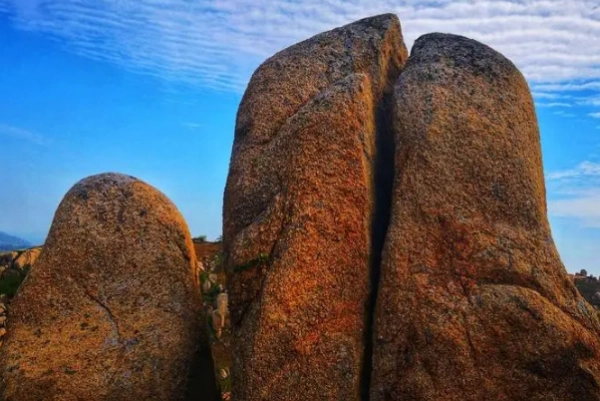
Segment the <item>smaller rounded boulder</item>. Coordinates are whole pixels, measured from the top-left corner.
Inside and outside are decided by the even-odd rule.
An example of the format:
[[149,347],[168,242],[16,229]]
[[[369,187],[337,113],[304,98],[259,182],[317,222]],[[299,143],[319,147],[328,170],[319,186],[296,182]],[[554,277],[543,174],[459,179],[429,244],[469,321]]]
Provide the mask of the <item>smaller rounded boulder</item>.
[[130,176],[108,173],[86,178],[75,185],[67,194],[57,210],[43,252],[10,305],[8,334],[0,351],[0,399],[25,401],[42,400],[184,400],[189,389],[188,379],[199,367],[196,355],[205,354],[209,343],[202,326],[204,321],[197,280],[195,253],[187,225],[177,209],[166,196],[147,184]]

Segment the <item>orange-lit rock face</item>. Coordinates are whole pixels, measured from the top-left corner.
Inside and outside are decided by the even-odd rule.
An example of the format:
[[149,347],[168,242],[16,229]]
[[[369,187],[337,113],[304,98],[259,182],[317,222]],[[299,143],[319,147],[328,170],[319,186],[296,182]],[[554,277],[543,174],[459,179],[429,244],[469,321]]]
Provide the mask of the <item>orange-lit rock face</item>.
[[234,336],[233,351],[233,400],[359,400],[369,300],[372,238],[382,234],[372,232],[377,177],[375,165],[379,147],[391,152],[378,141],[391,142],[387,109],[392,89],[406,56],[398,19],[391,14],[371,18],[322,34],[284,50],[268,60],[254,73],[238,112],[234,146],[224,203],[224,241]]
[[453,35],[429,34],[417,40],[405,68],[396,85],[393,123],[397,147],[391,219],[382,257],[381,276],[375,319],[374,367],[370,400],[541,400],[600,400],[600,364],[599,323],[595,311],[580,297],[566,273],[553,243],[547,220],[538,128],[532,98],[524,78],[506,58],[480,43]]
[[[148,185],[132,177],[115,174],[104,174],[85,179],[74,186],[67,194],[57,210],[43,253],[11,304],[9,311],[9,332],[0,353],[2,399],[23,401],[58,400],[179,400],[185,396],[188,372],[199,347],[207,347],[205,334],[201,333],[202,325],[199,291],[194,282],[197,276],[195,256],[187,225],[173,204],[162,194]],[[209,359],[206,367],[207,383],[215,386]]]

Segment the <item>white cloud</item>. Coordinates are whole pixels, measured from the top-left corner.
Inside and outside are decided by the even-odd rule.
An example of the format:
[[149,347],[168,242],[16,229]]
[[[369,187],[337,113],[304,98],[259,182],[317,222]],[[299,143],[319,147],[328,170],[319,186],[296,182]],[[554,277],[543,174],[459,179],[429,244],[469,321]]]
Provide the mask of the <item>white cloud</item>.
[[600,96],[593,96],[589,97],[581,97],[577,98],[577,103],[578,105],[591,106],[600,106]]
[[593,112],[595,113],[590,113],[589,116],[591,116],[591,117],[600,119],[600,112]]
[[546,182],[549,188],[549,197],[548,208],[550,216],[561,217],[574,218],[578,220],[580,225],[584,227],[589,227],[600,228],[600,162],[585,161],[578,164],[575,168],[551,172],[546,175]]
[[575,177],[586,176],[596,176],[600,177],[600,163],[596,163],[589,161],[584,161],[579,164],[576,168],[567,170],[560,171],[549,173],[545,176],[547,180],[556,180]]
[[548,91],[555,91],[559,92],[568,91],[576,91],[574,92],[591,90],[594,91],[600,91],[600,81],[591,81],[593,82],[573,83],[545,84],[539,84],[534,86],[535,90]]
[[0,123],[0,136],[9,137],[27,141],[37,145],[47,145],[48,142],[46,138],[39,134],[31,131],[9,125],[4,124]]
[[575,114],[566,112],[562,110],[560,110],[555,112],[552,114],[564,117],[572,118],[570,117],[576,117],[576,115]]
[[[585,161],[572,168],[560,171],[554,171],[546,174],[546,185],[548,189],[548,212],[552,226],[553,235],[565,264],[570,271],[576,271],[582,268],[589,269],[593,267],[594,274],[600,274],[595,256],[600,256],[598,242],[600,235],[600,162]],[[598,155],[589,155],[597,161]],[[590,253],[591,248],[596,251]]]
[[561,96],[561,94],[552,93],[540,92],[532,92],[533,97],[537,99],[544,99],[553,100],[558,99],[567,98],[568,95]]
[[561,171],[547,174],[546,177],[547,180],[556,180],[574,177],[578,176],[581,174],[576,170],[563,170],[565,171]]
[[600,190],[592,189],[579,191],[575,196],[565,199],[557,199],[548,201],[548,210],[550,215],[557,217],[575,218],[582,227],[591,228],[600,228]]
[[195,130],[199,129],[203,126],[201,124],[192,122],[185,122],[187,123],[182,123],[182,127],[183,126],[190,129]]
[[572,105],[568,103],[558,102],[554,102],[550,103],[538,103],[537,106],[539,107],[550,108],[561,107],[566,108],[570,108],[573,106]]
[[548,98],[557,92],[575,90],[600,90],[600,10],[596,0],[525,0],[503,1],[496,0],[462,1],[443,0],[429,1],[397,0],[290,0],[268,1],[244,0],[97,0],[0,0],[0,12],[9,12],[18,28],[48,34],[64,43],[66,49],[86,57],[118,64],[125,69],[198,86],[237,92],[242,91],[252,72],[262,60],[285,47],[315,34],[367,16],[385,12],[394,12],[399,15],[408,47],[422,34],[435,31],[456,33],[479,40],[501,51],[521,69],[540,98]]

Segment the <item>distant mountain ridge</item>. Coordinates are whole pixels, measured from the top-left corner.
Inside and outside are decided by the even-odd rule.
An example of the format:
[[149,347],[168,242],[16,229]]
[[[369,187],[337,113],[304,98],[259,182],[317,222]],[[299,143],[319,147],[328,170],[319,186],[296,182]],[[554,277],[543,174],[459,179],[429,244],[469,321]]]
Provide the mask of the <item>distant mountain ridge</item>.
[[0,232],[0,251],[7,251],[24,248],[31,247],[31,244],[27,241],[15,236],[10,235],[4,232]]

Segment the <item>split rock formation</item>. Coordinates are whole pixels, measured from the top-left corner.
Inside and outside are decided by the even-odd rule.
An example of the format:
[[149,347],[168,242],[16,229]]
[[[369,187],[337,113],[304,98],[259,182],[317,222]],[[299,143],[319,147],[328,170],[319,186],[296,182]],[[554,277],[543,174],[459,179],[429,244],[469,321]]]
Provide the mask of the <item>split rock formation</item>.
[[224,242],[230,286],[234,336],[233,395],[238,400],[473,400],[600,400],[600,325],[596,311],[581,297],[568,277],[552,240],[547,214],[539,135],[534,106],[527,83],[516,67],[501,54],[478,42],[457,35],[431,34],[418,38],[405,65],[406,56],[398,21],[392,14],[366,19],[316,36],[276,54],[255,71],[239,109],[224,208]]

